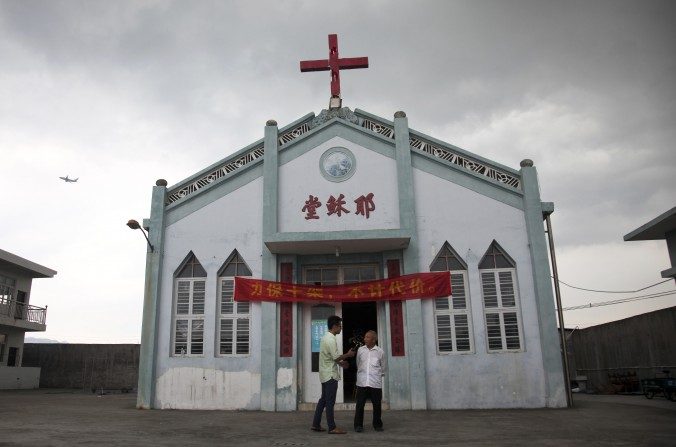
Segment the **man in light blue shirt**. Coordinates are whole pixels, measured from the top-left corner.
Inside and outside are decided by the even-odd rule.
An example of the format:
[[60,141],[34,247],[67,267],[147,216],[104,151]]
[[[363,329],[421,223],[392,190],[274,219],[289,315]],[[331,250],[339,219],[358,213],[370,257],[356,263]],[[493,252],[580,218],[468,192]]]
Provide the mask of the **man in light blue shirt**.
[[340,367],[347,367],[348,365],[345,359],[355,356],[355,351],[352,349],[345,354],[340,355],[336,336],[342,331],[342,319],[335,315],[328,318],[327,322],[328,330],[322,338],[320,342],[319,363],[319,375],[322,386],[322,395],[317,404],[312,425],[310,430],[317,431],[326,431],[321,426],[321,422],[322,414],[325,408],[329,434],[346,434],[345,430],[336,427],[334,416],[334,408],[340,375]]

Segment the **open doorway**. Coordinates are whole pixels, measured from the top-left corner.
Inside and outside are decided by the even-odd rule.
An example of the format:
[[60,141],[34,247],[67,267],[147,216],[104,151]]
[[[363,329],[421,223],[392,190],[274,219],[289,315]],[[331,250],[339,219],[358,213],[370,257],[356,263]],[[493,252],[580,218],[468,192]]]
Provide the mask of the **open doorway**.
[[[343,347],[343,352],[347,352],[353,346],[355,342],[359,342],[363,344],[363,337],[366,332],[370,330],[377,331],[377,310],[375,301],[368,302],[348,303],[343,303],[342,308],[343,329],[342,333]],[[354,402],[356,393],[356,381],[357,375],[356,358],[351,358],[349,368],[343,370],[344,402]]]

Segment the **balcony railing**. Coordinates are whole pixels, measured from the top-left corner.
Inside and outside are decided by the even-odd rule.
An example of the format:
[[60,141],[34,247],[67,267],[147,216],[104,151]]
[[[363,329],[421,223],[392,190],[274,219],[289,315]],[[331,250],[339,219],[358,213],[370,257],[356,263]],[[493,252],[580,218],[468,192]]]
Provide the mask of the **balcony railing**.
[[5,316],[19,320],[23,320],[29,322],[36,323],[44,325],[46,321],[46,314],[47,308],[39,307],[9,299],[5,296],[0,296],[0,316]]

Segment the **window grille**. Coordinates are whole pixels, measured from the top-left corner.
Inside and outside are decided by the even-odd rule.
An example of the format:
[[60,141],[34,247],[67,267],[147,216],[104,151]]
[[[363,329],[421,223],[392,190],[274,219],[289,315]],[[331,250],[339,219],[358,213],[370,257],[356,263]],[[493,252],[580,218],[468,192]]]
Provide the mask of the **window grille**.
[[467,265],[446,241],[430,266],[430,271],[448,271],[451,277],[452,295],[448,297],[436,298],[434,302],[434,313],[436,328],[437,345],[438,353],[466,353],[473,352],[473,334],[471,320],[471,311],[467,291]]
[[488,347],[489,352],[502,352],[517,351],[522,349],[521,331],[520,326],[518,292],[516,286],[516,264],[494,240],[479,264],[487,335]]
[[13,301],[14,292],[16,281],[15,279],[0,275],[0,303],[8,304],[12,299]]
[[173,313],[174,317],[174,331],[172,355],[176,356],[189,355],[204,355],[204,321],[206,282],[206,272],[192,252],[190,252],[175,274],[175,281],[174,288],[175,292]]
[[234,276],[251,276],[252,272],[236,249],[235,249],[218,272],[219,282],[218,286],[219,306],[218,317],[219,321],[217,325],[219,342],[218,353],[223,356],[232,355],[248,355],[250,350],[250,302],[234,302]]
[[354,264],[356,265],[332,266],[319,266],[305,267],[303,270],[303,284],[318,285],[324,286],[329,285],[339,285],[359,283],[378,279],[378,265],[372,264]]

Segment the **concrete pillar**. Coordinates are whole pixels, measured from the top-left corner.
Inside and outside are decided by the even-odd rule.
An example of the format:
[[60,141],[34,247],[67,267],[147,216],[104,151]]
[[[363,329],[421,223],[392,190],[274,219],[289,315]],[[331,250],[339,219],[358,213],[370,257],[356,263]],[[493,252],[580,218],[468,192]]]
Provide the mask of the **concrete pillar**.
[[[398,183],[398,192],[401,229],[407,230],[411,236],[408,248],[403,251],[403,264],[401,268],[403,274],[417,273],[419,269],[419,262],[413,181],[408,122],[404,112],[399,111],[394,114],[394,124]],[[405,304],[406,356],[408,360],[408,385],[409,403],[411,410],[427,409],[425,355],[423,335],[422,306],[421,300],[406,300]],[[397,407],[402,403],[392,402]],[[390,394],[393,398],[395,393],[391,390]]]
[[[277,322],[277,303],[262,302],[261,331],[261,411],[276,411],[276,386],[278,337]],[[278,229],[277,218],[278,196],[278,132],[277,121],[270,120],[266,122],[264,141],[263,218],[263,240],[267,240],[269,236],[274,235]],[[274,256],[263,243],[262,250],[262,280],[276,280],[277,268],[275,254]]]
[[148,233],[148,237],[153,250],[148,247],[146,261],[145,283],[142,328],[139,362],[139,371],[137,401],[137,408],[144,409],[152,408],[154,401],[157,334],[157,311],[161,289],[160,287],[164,229],[166,191],[167,181],[159,178],[153,188]]
[[561,352],[556,323],[556,315],[547,247],[543,222],[542,205],[539,190],[537,172],[531,160],[526,159],[521,162],[521,176],[522,182],[525,220],[531,256],[532,269],[539,323],[545,387],[545,406],[550,407],[566,407],[566,397]]

